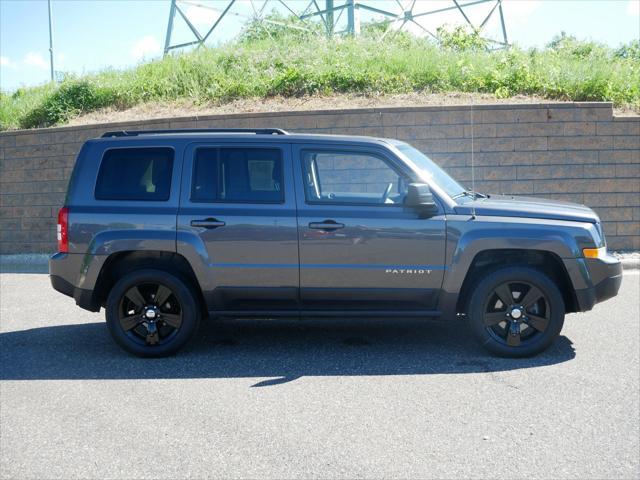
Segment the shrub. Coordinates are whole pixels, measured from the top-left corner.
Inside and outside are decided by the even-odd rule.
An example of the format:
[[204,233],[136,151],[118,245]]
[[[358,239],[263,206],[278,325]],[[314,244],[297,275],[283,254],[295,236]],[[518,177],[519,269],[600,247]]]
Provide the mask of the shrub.
[[100,87],[86,80],[69,80],[64,82],[37,107],[29,111],[20,121],[20,126],[24,128],[43,127],[64,122],[77,115],[104,107],[116,105],[118,101],[118,95],[114,90],[108,87]]
[[458,51],[471,51],[486,50],[488,45],[488,41],[481,37],[478,32],[462,26],[458,26],[451,30],[443,26],[437,29],[437,33],[436,35],[439,43],[442,48]]
[[258,41],[267,40],[277,41],[286,37],[288,39],[294,38],[300,40],[304,40],[312,36],[317,36],[322,34],[322,30],[319,24],[305,22],[293,16],[284,16],[276,12],[272,12],[264,18],[264,22],[257,19],[250,20],[243,28],[237,40],[241,43],[250,43]]
[[618,58],[629,59],[633,60],[640,61],[640,40],[635,39],[627,44],[623,45],[615,51],[615,56]]

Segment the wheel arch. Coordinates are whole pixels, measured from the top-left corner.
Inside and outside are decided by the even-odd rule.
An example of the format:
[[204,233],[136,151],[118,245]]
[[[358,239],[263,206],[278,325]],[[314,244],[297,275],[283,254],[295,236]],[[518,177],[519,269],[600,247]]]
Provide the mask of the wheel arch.
[[461,286],[456,305],[456,312],[466,312],[473,288],[477,280],[507,265],[532,268],[539,271],[549,277],[558,287],[563,297],[566,313],[576,312],[580,309],[571,278],[560,256],[553,252],[545,250],[497,248],[499,249],[488,249],[477,252],[471,262]]
[[104,306],[112,286],[124,275],[137,270],[146,269],[162,270],[177,276],[189,285],[203,313],[207,311],[199,282],[191,266],[185,257],[175,252],[156,250],[148,251],[122,251],[110,254],[104,262],[98,275],[94,291],[94,298],[100,305]]

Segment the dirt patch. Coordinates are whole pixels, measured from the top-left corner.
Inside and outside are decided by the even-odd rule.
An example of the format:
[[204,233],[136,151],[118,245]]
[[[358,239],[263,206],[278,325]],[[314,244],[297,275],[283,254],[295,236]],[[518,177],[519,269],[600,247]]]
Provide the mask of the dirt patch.
[[[467,105],[472,104],[496,104],[561,103],[533,96],[518,96],[505,99],[500,99],[490,94],[450,93],[444,94],[422,93],[410,93],[406,94],[370,96],[347,94],[327,96],[310,96],[294,98],[279,97],[242,99],[223,104],[197,104],[186,102],[147,103],[125,110],[104,109],[78,117],[70,121],[68,125],[82,125],[117,122],[128,122],[133,121],[222,114],[320,110],[366,108]],[[638,115],[631,110],[616,110],[615,115]]]

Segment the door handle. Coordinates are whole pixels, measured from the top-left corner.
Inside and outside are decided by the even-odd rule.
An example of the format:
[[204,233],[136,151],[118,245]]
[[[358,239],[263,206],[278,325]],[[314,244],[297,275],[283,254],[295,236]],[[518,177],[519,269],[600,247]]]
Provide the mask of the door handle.
[[310,222],[308,225],[310,229],[329,230],[334,230],[343,228],[346,226],[342,223],[338,223],[333,220],[326,220],[322,222]]
[[208,219],[196,220],[192,220],[189,224],[193,227],[201,227],[211,229],[225,226],[227,224],[223,221],[220,221],[214,218],[206,218]]

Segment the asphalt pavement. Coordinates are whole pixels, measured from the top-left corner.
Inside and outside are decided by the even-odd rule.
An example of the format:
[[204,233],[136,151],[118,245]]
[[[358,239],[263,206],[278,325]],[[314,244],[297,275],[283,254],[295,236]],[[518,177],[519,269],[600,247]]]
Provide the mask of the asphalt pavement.
[[45,274],[0,274],[0,478],[489,478],[640,478],[640,277],[637,271],[626,271],[620,295],[587,313],[567,315],[562,335],[553,347],[535,358],[515,360],[489,357],[468,335],[464,325],[413,320],[348,320],[228,321],[204,324],[197,339],[176,357],[158,360],[140,360],[121,351],[111,340],[102,315],[79,310],[72,300],[53,291]]

